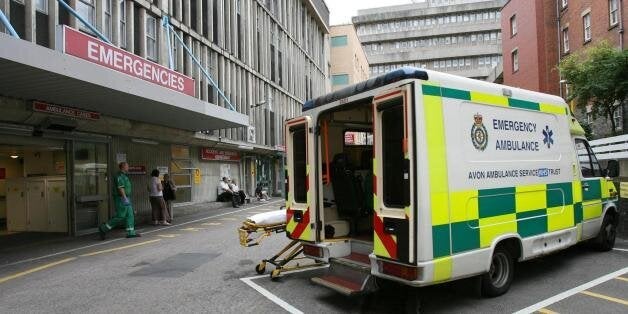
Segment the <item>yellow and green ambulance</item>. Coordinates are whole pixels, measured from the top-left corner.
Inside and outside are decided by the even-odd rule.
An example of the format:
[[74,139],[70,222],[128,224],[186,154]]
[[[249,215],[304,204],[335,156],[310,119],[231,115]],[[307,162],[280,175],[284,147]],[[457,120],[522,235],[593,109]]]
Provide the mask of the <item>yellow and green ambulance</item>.
[[330,263],[329,273],[311,280],[346,294],[360,293],[375,288],[376,279],[387,279],[413,286],[425,286],[473,276],[481,276],[482,293],[487,296],[497,296],[507,291],[513,279],[514,263],[551,253],[590,239],[601,251],[613,248],[618,221],[617,192],[608,177],[618,175],[617,164],[611,162],[606,170],[601,168],[580,127],[562,98],[554,96],[416,68],[406,67],[306,102],[301,115],[285,122],[287,234],[289,238],[302,241],[306,256]]

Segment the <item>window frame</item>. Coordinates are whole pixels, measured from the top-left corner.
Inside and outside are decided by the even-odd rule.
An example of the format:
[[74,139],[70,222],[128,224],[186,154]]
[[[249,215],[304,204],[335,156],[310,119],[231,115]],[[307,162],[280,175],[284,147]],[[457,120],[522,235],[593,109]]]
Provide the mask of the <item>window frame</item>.
[[[146,51],[146,58],[154,62],[158,62],[159,54],[158,50],[157,29],[157,18],[147,13],[145,21],[145,29]],[[153,31],[154,29],[154,34],[149,34],[149,21],[152,20],[154,26]],[[151,40],[154,44],[154,55],[149,55],[150,49],[150,44]]]
[[563,53],[569,53],[570,49],[569,38],[569,31],[568,33],[569,27],[565,27],[562,31],[562,39]]
[[[95,0],[77,0],[76,3],[76,7],[75,9],[80,16],[89,22],[90,24],[94,25],[96,20],[96,5],[94,1]],[[82,23],[79,22],[78,25],[79,30],[83,31],[90,34],[94,33]],[[91,12],[91,16],[85,16],[81,15],[81,7],[82,8],[89,9]]]
[[[614,27],[618,25],[619,25],[619,0],[608,0],[609,14],[609,27]],[[615,4],[615,8],[613,11],[613,2]],[[613,24],[613,17],[615,18],[615,22]]]
[[516,14],[513,14],[510,18],[510,33],[511,37],[515,36],[516,35],[518,31],[517,27],[517,23]]
[[[580,169],[580,174],[582,178],[597,178],[602,177],[601,168],[598,160],[590,146],[588,142],[584,139],[580,138],[576,138],[574,143],[576,150],[577,158],[579,163]],[[578,146],[578,143],[582,143],[584,146],[587,154],[589,167],[591,174],[584,174],[582,166],[583,162],[580,157]]]
[[[516,48],[511,51],[512,70],[514,74],[515,73],[519,71],[519,63],[518,52],[518,48]],[[515,61],[516,59],[516,63]]]
[[584,43],[589,43],[592,39],[592,32],[591,27],[592,29],[591,20],[591,14],[592,13],[588,12],[582,15],[583,31],[583,35]]
[[126,17],[126,0],[118,0],[119,12],[118,30],[119,32],[119,46],[122,48],[126,49],[127,47],[127,37],[126,30],[127,32]]

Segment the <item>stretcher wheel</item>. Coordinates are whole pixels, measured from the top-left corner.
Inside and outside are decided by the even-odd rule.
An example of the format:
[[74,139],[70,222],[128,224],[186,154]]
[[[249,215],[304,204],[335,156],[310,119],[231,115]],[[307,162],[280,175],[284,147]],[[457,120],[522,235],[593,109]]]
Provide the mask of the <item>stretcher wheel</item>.
[[258,274],[260,274],[260,275],[265,273],[266,264],[265,262],[261,262],[257,265],[256,265],[255,269]]
[[271,272],[270,276],[271,280],[277,280],[279,278],[280,274],[280,270],[279,269],[275,269]]

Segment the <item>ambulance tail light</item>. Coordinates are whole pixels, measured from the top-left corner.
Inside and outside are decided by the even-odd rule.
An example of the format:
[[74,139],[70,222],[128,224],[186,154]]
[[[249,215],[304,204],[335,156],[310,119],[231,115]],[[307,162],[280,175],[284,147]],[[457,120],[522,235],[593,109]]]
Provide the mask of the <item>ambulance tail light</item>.
[[389,275],[395,277],[401,278],[409,281],[413,281],[418,279],[420,273],[418,268],[414,266],[408,266],[384,261],[380,261],[380,269],[383,274]]
[[309,245],[303,245],[303,251],[304,255],[321,258],[324,256],[323,251],[324,250],[320,247]]

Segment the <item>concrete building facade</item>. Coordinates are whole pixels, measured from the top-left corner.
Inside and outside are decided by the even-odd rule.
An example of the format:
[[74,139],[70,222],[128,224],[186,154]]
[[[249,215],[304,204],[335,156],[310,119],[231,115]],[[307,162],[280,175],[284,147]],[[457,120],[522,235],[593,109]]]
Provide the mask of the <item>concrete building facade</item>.
[[330,75],[332,91],[336,91],[345,87],[368,79],[369,75],[369,67],[367,58],[362,46],[358,38],[353,24],[347,24],[343,25],[335,25],[331,27],[330,36],[330,48],[331,46],[330,61],[331,65],[330,70]]
[[[8,223],[6,186],[16,180],[55,177],[64,178],[66,231],[71,234],[90,232],[112,212],[111,189],[108,178],[117,171],[116,163],[125,159],[132,167],[131,180],[135,187],[133,198],[141,220],[151,216],[146,187],[149,172],[155,168],[169,172],[179,186],[176,202],[182,205],[216,200],[218,182],[222,176],[230,176],[250,195],[259,184],[271,194],[283,194],[283,121],[300,113],[303,101],[330,91],[329,76],[329,12],[323,0],[71,0],[65,1],[109,40],[112,46],[94,39],[94,33],[55,0],[0,0],[0,9],[6,15],[21,39],[9,36],[0,22],[0,126],[0,228]],[[105,47],[111,66],[71,55],[70,34],[75,38],[86,37],[88,56],[99,56],[89,47]],[[180,78],[190,84],[188,92],[173,90],[150,81],[151,73]],[[196,66],[193,59],[178,42],[174,33],[179,36],[202,66]],[[120,60],[129,61],[129,74],[114,69]],[[143,67],[145,77],[133,77],[135,62]],[[162,24],[167,15],[174,30],[169,39],[167,29]],[[201,69],[209,73],[219,89],[214,88]]]
[[403,66],[414,66],[479,79],[486,79],[493,68],[501,62],[501,45],[502,37],[500,21],[501,17],[500,10],[504,2],[500,0],[483,1],[473,0],[430,0],[426,2],[362,10],[352,19],[368,58],[371,75],[379,75]]

